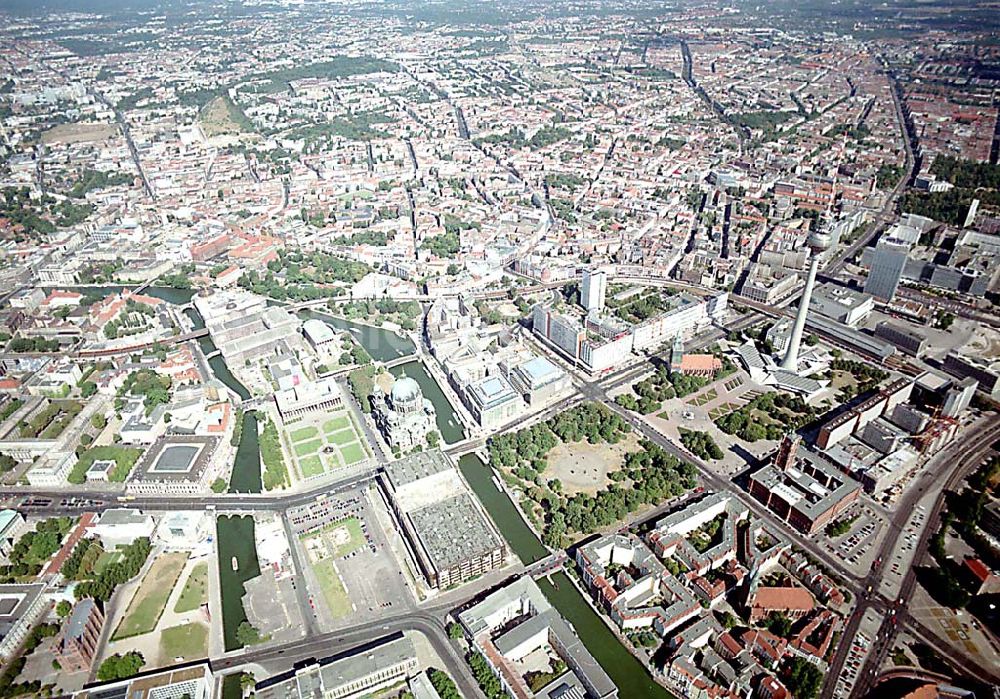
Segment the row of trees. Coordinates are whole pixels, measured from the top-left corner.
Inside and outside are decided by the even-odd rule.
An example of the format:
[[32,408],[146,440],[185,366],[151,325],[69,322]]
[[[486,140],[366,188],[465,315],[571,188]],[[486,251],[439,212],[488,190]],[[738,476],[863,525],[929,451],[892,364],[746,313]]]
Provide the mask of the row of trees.
[[259,442],[261,457],[264,466],[264,470],[262,475],[263,485],[266,490],[271,490],[287,485],[289,481],[287,469],[285,464],[277,428],[273,420],[267,420],[260,434]]
[[461,695],[458,691],[456,685],[446,673],[433,667],[428,669],[427,673],[430,681],[440,699],[462,699]]
[[98,558],[104,553],[102,546],[96,538],[82,538],[64,562],[60,570],[61,574],[67,579],[76,580],[89,578],[92,574]]
[[507,699],[509,696],[503,688],[499,679],[494,673],[485,658],[479,652],[470,652],[467,657],[473,676],[488,699]]

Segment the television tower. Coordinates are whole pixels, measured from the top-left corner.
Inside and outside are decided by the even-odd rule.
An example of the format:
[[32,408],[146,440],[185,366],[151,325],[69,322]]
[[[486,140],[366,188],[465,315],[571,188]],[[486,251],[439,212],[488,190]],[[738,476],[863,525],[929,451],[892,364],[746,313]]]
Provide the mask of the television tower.
[[829,249],[832,241],[829,233],[814,231],[808,236],[807,245],[811,251],[810,264],[803,293],[801,297],[795,321],[788,346],[780,367],[785,370],[797,373],[798,367],[798,355],[818,268],[820,254]]

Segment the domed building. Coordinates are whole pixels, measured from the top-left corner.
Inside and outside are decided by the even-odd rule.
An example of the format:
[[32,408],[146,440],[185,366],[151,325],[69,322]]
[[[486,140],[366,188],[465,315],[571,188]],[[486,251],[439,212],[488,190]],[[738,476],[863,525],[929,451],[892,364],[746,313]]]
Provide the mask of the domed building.
[[376,425],[388,443],[392,448],[407,451],[418,445],[426,444],[428,432],[436,430],[436,415],[434,405],[422,395],[422,391],[417,381],[404,375],[395,381],[387,395],[376,385],[372,394],[372,412]]

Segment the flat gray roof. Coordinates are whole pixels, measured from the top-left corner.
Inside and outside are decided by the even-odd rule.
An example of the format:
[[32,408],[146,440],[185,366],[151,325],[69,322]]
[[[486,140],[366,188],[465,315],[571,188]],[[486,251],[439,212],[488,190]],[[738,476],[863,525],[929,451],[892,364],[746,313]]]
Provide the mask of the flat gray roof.
[[447,456],[441,450],[435,449],[409,455],[390,463],[385,466],[385,473],[389,478],[394,488],[398,488],[451,468],[454,468]]
[[503,546],[503,542],[477,506],[471,495],[464,493],[423,507],[408,514],[414,529],[435,568],[440,571],[448,569],[465,561]]

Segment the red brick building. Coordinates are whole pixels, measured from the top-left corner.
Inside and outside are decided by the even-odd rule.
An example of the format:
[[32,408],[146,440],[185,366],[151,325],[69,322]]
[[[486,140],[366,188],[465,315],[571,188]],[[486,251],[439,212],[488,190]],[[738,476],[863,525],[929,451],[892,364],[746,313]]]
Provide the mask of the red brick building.
[[84,599],[76,604],[53,647],[53,653],[63,672],[73,672],[89,670],[97,653],[101,631],[105,617],[99,606],[91,599]]

